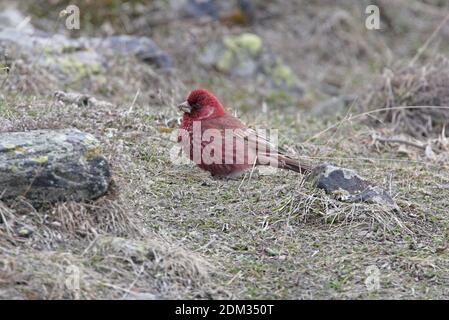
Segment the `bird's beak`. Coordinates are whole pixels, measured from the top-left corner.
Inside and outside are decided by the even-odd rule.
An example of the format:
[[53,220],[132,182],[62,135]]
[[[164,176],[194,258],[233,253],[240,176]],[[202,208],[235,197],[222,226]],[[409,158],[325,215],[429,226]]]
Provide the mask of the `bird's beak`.
[[192,106],[187,102],[189,101],[184,101],[184,102],[179,105],[178,104],[178,109],[181,111],[188,113],[190,113],[192,110]]

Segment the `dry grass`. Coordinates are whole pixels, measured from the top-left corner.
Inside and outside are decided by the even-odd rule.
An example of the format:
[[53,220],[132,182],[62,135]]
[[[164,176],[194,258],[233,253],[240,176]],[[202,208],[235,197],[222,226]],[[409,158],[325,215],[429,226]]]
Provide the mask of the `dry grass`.
[[410,66],[397,71],[387,70],[383,75],[379,85],[367,95],[363,104],[366,109],[381,108],[387,108],[383,113],[384,121],[391,123],[396,131],[401,132],[405,132],[416,137],[426,137],[438,135],[446,131],[448,123],[449,113],[449,95],[447,89],[449,82],[449,64],[446,58],[441,57],[433,60],[429,63],[421,66]]
[[[206,288],[211,288],[210,270],[206,262],[185,251],[155,237],[145,238],[139,241],[110,236],[99,236],[88,246],[84,252],[79,253],[45,250],[34,250],[30,248],[24,248],[19,251],[3,245],[0,253],[2,272],[0,286],[0,293],[3,298],[38,299],[127,299],[207,298],[220,296],[217,292]],[[79,281],[79,287],[70,285]]]
[[[119,200],[102,199],[91,204],[63,203],[50,208],[37,210],[22,202],[16,202],[12,208],[0,203],[0,244],[0,262],[0,296],[5,298],[38,299],[128,299],[203,298],[218,297],[226,294],[213,284],[210,277],[214,268],[199,256],[182,248],[174,240],[169,241],[149,232],[140,226],[142,217]],[[79,281],[79,287],[70,285],[75,281]]]

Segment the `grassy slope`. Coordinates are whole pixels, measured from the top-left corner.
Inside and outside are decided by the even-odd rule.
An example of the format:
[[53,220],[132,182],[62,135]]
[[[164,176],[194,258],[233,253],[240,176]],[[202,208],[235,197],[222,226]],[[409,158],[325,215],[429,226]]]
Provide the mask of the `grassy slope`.
[[[388,217],[379,220],[383,211],[371,206],[341,204],[329,198],[302,181],[301,176],[280,171],[274,176],[254,175],[243,180],[215,180],[191,165],[175,166],[170,162],[168,150],[175,144],[169,140],[170,134],[157,130],[159,125],[157,115],[138,107],[129,116],[117,116],[109,126],[117,129],[117,135],[110,139],[104,139],[104,145],[114,166],[116,183],[131,212],[138,212],[143,216],[144,226],[158,234],[169,236],[176,244],[201,255],[213,266],[215,281],[234,298],[402,298],[441,298],[447,296],[446,290],[448,261],[447,246],[447,205],[448,189],[438,189],[438,185],[447,181],[447,171],[425,165],[396,162],[376,162],[368,164],[364,161],[344,160],[334,162],[356,169],[381,185],[390,186],[404,212],[396,217],[404,225],[399,225]],[[343,146],[320,146],[318,141],[310,145],[334,157],[346,157],[350,151],[357,153],[360,136],[351,136],[344,127],[333,138],[345,137]],[[61,110],[68,122],[81,129],[91,131],[86,119],[94,115],[87,112],[81,117],[74,116],[80,111],[68,106]],[[373,293],[367,291],[365,285],[367,266],[376,265],[380,270],[380,290]],[[34,118],[38,113],[53,119],[54,114],[46,111],[42,104],[32,104],[26,112]],[[394,157],[385,150],[379,155],[374,149],[361,151],[364,157]],[[100,130],[104,124],[101,117],[94,119]],[[284,129],[286,135],[295,136],[295,129]],[[289,122],[272,116],[274,124]],[[351,125],[349,131],[362,132],[363,128],[355,129]],[[121,154],[117,153],[117,145],[122,145]],[[307,132],[313,132],[317,129],[312,125]],[[22,122],[28,122],[25,114]],[[24,111],[15,109],[20,115]]]

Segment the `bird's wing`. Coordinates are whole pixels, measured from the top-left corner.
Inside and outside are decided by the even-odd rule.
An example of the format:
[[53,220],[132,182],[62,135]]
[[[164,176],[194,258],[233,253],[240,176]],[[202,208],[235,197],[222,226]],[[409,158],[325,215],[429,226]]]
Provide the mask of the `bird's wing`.
[[221,117],[205,120],[202,121],[203,131],[207,129],[217,129],[222,131],[224,138],[224,133],[226,129],[233,129],[233,136],[239,139],[243,139],[246,143],[250,143],[250,145],[255,147],[260,152],[264,153],[266,151],[267,155],[270,154],[285,154],[287,153],[285,149],[281,148],[268,139],[267,139],[262,130],[256,130],[249,128],[236,117],[229,114],[226,114]]
[[262,132],[249,128],[245,128],[244,130],[234,130],[234,136],[238,138],[243,139],[248,142],[252,146],[253,146],[260,152],[272,153],[274,152],[279,153],[278,146],[271,142],[273,141],[268,140]]
[[228,113],[226,113],[222,116],[218,117],[209,119],[205,119],[201,121],[202,129],[203,131],[207,129],[214,129],[223,130],[227,129],[246,128],[246,125],[239,120],[238,118],[233,116]]
[[[225,114],[224,116],[216,118],[204,120],[202,122],[202,132],[208,129],[217,129],[222,133],[223,141],[229,138],[227,129],[232,129],[232,135],[233,139],[243,141],[243,145],[238,146],[238,143],[231,142],[232,148],[225,148],[227,141],[222,145],[226,159],[234,159],[234,162],[241,155],[243,155],[244,163],[249,164],[262,164],[291,170],[302,173],[310,171],[310,167],[288,156],[286,151],[279,147],[271,141],[260,131],[248,128],[237,118],[229,114]],[[244,147],[243,151],[240,147]],[[243,152],[236,152],[240,150]]]

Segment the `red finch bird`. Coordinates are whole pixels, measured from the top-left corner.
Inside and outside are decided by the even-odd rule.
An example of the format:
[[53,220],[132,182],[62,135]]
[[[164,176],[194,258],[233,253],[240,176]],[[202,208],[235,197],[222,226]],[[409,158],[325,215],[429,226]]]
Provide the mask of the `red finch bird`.
[[205,89],[196,89],[191,92],[186,101],[177,107],[184,112],[178,135],[178,141],[183,145],[184,151],[200,168],[207,171],[216,176],[233,176],[256,165],[268,165],[273,167],[291,170],[301,173],[310,172],[310,167],[303,164],[279,151],[275,145],[262,135],[254,130],[250,129],[237,118],[226,112],[219,100],[211,93]]

